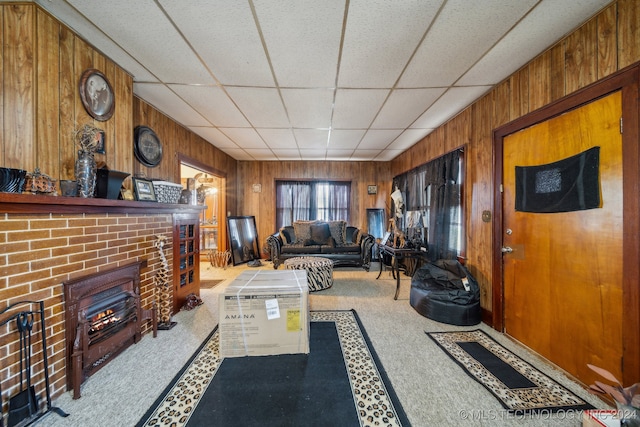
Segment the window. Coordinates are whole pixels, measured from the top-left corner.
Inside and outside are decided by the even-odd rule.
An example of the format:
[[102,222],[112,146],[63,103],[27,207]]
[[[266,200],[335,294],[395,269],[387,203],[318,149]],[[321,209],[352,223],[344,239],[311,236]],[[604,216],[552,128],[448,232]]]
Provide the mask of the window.
[[407,226],[416,222],[416,218],[420,218],[420,224],[425,227],[430,259],[453,259],[457,256],[462,255],[464,248],[462,207],[463,151],[456,150],[394,178],[394,188],[398,188],[402,192],[406,210],[403,217],[397,220],[398,228],[405,230]]
[[297,220],[344,220],[349,222],[350,202],[350,182],[322,181],[276,181],[276,224],[277,230],[286,225],[290,225]]

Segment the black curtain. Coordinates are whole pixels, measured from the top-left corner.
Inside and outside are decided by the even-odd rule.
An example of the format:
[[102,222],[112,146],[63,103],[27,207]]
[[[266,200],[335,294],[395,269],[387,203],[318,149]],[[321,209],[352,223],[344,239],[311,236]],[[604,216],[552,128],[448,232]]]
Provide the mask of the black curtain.
[[[442,259],[455,259],[462,251],[462,220],[461,197],[462,175],[461,170],[462,154],[461,150],[456,150],[441,157],[424,164],[393,179],[394,190],[396,185],[404,195],[405,199],[406,211],[421,211],[422,222],[427,229],[427,238],[429,258],[433,260]],[[405,221],[398,221],[397,225],[401,230]]]

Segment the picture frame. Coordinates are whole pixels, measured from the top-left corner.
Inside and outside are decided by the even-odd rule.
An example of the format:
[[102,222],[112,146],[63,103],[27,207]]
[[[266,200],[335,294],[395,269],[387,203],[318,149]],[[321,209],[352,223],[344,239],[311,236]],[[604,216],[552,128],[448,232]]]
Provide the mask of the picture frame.
[[156,202],[157,200],[152,181],[144,179],[132,177],[134,190],[135,200],[140,201],[149,201]]
[[234,266],[240,264],[249,262],[260,258],[259,240],[256,227],[255,216],[229,216],[227,219],[227,228],[230,250],[231,248],[232,261]]
[[367,191],[369,195],[373,195],[377,194],[377,185],[368,185]]
[[97,134],[96,139],[97,137],[97,145],[95,151],[95,152],[100,154],[104,154],[106,153],[105,146],[105,142],[106,134],[104,130],[100,130]]
[[381,245],[387,245],[388,242],[391,235],[391,233],[389,232],[385,232],[385,233],[381,240]]
[[111,118],[115,109],[115,101],[114,92],[110,83],[104,74],[96,69],[91,68],[84,71],[79,82],[79,92],[83,105],[90,116],[99,121],[105,121]]

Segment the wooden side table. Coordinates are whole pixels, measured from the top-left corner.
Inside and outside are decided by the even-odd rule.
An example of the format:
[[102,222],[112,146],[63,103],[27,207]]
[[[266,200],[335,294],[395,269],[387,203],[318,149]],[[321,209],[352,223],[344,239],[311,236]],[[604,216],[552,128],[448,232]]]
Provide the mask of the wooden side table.
[[393,275],[396,280],[396,291],[394,296],[394,300],[397,300],[400,288],[400,263],[399,261],[408,259],[419,260],[427,259],[426,258],[427,253],[418,249],[396,248],[389,246],[380,244],[378,245],[380,269],[377,279],[381,276],[384,262],[384,254],[391,256],[391,266]]

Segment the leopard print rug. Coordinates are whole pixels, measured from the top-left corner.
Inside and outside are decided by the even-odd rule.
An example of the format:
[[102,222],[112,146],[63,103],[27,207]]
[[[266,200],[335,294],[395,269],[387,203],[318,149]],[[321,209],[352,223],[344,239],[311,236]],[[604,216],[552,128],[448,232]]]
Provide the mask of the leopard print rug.
[[[393,390],[384,383],[384,374],[377,368],[375,356],[369,348],[355,311],[310,311],[310,322],[334,322],[339,336],[356,408],[359,416],[360,426],[405,426],[409,425],[400,405],[392,400]],[[219,336],[217,328],[171,388],[156,406],[151,415],[145,415],[137,426],[173,426],[178,427],[186,425],[222,361],[219,357]]]
[[[471,331],[445,332],[427,332],[426,334],[473,378],[485,387],[502,403],[503,407],[513,414],[525,414],[589,409],[594,408],[579,397],[502,346],[485,333],[479,329]],[[478,343],[494,356],[493,360],[499,360],[504,363],[493,364],[494,373],[477,360],[464,349],[466,343]],[[515,373],[511,376],[519,377],[513,381],[523,385],[510,387],[498,378],[503,373],[495,371],[497,364],[504,367],[503,371],[513,369]]]

